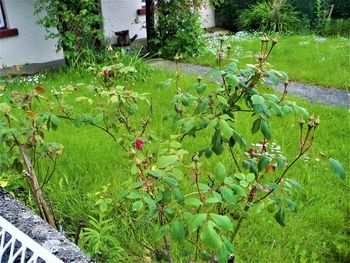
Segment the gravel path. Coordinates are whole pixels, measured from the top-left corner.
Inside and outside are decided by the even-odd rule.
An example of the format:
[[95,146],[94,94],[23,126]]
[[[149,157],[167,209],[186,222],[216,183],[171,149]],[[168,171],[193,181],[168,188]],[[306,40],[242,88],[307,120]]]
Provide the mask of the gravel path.
[[[288,86],[288,93],[301,97],[313,103],[317,103],[332,106],[339,106],[347,108],[350,108],[350,94],[345,91],[334,88],[326,88],[313,85],[305,84],[297,82],[290,82]],[[182,63],[181,66],[182,72],[194,74],[204,76],[208,74],[212,69],[211,67],[196,65],[192,64]],[[175,62],[159,59],[151,60],[150,59],[149,64],[154,67],[161,68],[172,71],[176,71]],[[283,83],[274,88],[280,92],[283,90]]]

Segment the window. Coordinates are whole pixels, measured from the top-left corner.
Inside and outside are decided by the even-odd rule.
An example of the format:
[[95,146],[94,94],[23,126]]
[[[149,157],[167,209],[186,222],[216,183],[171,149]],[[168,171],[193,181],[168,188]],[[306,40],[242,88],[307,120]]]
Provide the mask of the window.
[[18,35],[18,29],[16,28],[9,29],[7,23],[5,10],[3,5],[2,0],[0,0],[0,38],[2,38],[14,36]]

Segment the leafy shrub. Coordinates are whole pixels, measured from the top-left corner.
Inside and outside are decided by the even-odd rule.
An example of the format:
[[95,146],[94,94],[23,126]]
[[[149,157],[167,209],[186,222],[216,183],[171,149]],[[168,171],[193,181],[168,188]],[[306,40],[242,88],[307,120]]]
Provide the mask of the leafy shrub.
[[264,32],[283,32],[292,31],[297,23],[299,23],[298,13],[287,3],[283,0],[271,0],[258,3],[249,8],[245,10],[239,15],[238,22],[239,27],[243,30],[256,30]]
[[80,0],[76,1],[46,0],[37,0],[35,4],[35,13],[38,17],[37,23],[46,28],[48,39],[57,39],[57,50],[63,49],[67,62],[71,62],[77,59],[83,60],[92,56],[94,52],[100,45],[101,41],[103,38],[103,32],[100,27],[103,18],[99,15],[99,6],[97,1],[92,1]]
[[217,13],[217,17],[216,22],[218,26],[222,26],[226,27],[235,31],[239,30],[238,26],[236,22],[241,12],[248,8],[252,5],[257,3],[257,0],[226,0],[221,3],[215,6],[215,10]]
[[176,53],[180,53],[185,57],[190,57],[198,54],[198,50],[204,43],[202,36],[203,32],[200,21],[200,16],[198,12],[197,7],[193,5],[193,1],[187,0],[173,0],[169,1],[162,0],[158,1],[159,10],[157,16],[157,22],[156,29],[157,37],[154,43],[159,46],[162,57],[173,59]]
[[324,33],[325,35],[334,36],[334,35],[341,36],[350,37],[350,19],[332,19],[326,24]]
[[[199,77],[196,83],[187,89],[181,88],[176,80],[176,92],[173,99],[175,129],[173,135],[161,138],[148,129],[152,114],[152,104],[148,99],[148,94],[142,94],[121,84],[121,68],[103,68],[98,76],[103,79],[104,85],[69,85],[50,95],[44,96],[45,90],[40,86],[29,93],[34,98],[44,100],[41,104],[35,100],[28,105],[23,103],[28,101],[27,93],[20,97],[16,91],[6,98],[9,102],[0,104],[0,120],[2,145],[12,151],[14,127],[16,116],[9,113],[16,112],[24,120],[25,136],[31,135],[28,129],[36,135],[35,139],[43,139],[37,128],[45,131],[58,128],[60,120],[68,120],[78,127],[92,126],[108,134],[113,141],[123,149],[128,160],[123,167],[128,172],[129,178],[115,200],[107,187],[96,193],[87,195],[88,204],[92,209],[81,236],[80,244],[103,263],[119,259],[122,250],[115,232],[116,214],[128,232],[145,231],[146,246],[151,248],[146,254],[145,262],[153,262],[153,258],[171,262],[208,260],[223,262],[233,259],[235,241],[243,222],[254,208],[270,213],[281,226],[287,225],[286,216],[289,211],[296,212],[296,205],[290,198],[299,185],[293,178],[287,178],[288,173],[313,145],[320,121],[318,117],[309,114],[306,109],[287,99],[288,78],[285,73],[274,69],[266,62],[278,41],[265,38],[261,39],[261,48],[256,64],[240,69],[235,59],[227,68],[221,65],[211,73],[222,80],[210,89]],[[291,160],[286,159],[273,141],[273,118],[287,125],[289,132],[295,132],[295,146],[298,154]],[[272,94],[265,92],[265,85],[277,85],[282,81],[285,88],[282,94]],[[343,180],[346,172],[338,161],[330,159],[332,170]],[[282,118],[293,113],[299,117],[299,125],[291,125]],[[21,137],[24,147],[32,147],[33,138]],[[192,142],[200,135],[204,142],[195,149]],[[63,147],[55,147],[43,153],[52,156]],[[240,125],[244,118],[250,129],[245,133]],[[125,65],[125,73],[132,76],[135,71]],[[147,115],[138,114],[141,107],[147,107]],[[13,100],[17,98],[22,104],[21,110]],[[248,133],[255,134],[251,141],[247,141]],[[223,52],[223,41],[221,41],[218,54]],[[222,158],[225,151],[230,159]],[[186,246],[186,254],[180,250]],[[144,227],[146,221],[151,227]],[[137,254],[139,261],[142,255]]]

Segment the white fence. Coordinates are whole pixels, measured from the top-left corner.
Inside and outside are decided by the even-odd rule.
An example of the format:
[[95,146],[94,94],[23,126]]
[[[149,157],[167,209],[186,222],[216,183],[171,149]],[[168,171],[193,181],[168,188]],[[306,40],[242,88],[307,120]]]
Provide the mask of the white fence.
[[6,220],[0,216],[0,262],[3,263],[64,263],[52,254],[47,250]]

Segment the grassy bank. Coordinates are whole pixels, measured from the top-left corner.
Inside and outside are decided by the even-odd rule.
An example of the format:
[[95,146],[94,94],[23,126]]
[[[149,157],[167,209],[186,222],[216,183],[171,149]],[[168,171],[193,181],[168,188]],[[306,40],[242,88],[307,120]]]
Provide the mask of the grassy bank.
[[[350,39],[340,37],[324,38],[313,36],[285,35],[270,36],[275,37],[280,41],[270,57],[269,62],[287,73],[291,79],[296,81],[330,87],[334,87],[344,89],[349,89],[350,85]],[[224,47],[228,44],[232,45],[231,58],[237,58],[243,64],[255,64],[257,59],[256,57],[260,49],[259,35],[243,34],[225,37]],[[207,40],[207,45],[198,58],[192,59],[189,62],[197,64],[215,66],[217,65],[217,58],[216,53],[219,42],[218,38],[211,40]]]
[[[293,198],[299,206],[296,214],[288,213],[287,218],[288,225],[283,229],[274,220],[273,215],[256,209],[244,223],[236,242],[237,262],[346,262],[349,256],[349,249],[347,245],[349,241],[349,178],[344,182],[335,177],[329,169],[328,159],[329,155],[345,164],[346,172],[350,168],[348,163],[349,151],[347,144],[349,137],[349,125],[343,125],[349,122],[349,113],[345,109],[315,105],[296,99],[300,105],[306,107],[310,113],[320,114],[321,122],[313,149],[298,165],[293,168],[289,176],[295,178],[302,186],[301,190],[293,193]],[[126,220],[124,215],[119,214],[117,205],[118,193],[127,186],[131,179],[124,151],[105,134],[92,127],[76,128],[70,122],[61,122],[59,129],[49,133],[46,139],[61,142],[65,148],[59,160],[55,175],[44,188],[54,207],[56,215],[66,235],[73,239],[79,220],[88,222],[90,216],[96,216],[96,193],[106,186],[105,196],[112,199],[110,205],[113,209],[109,216],[114,235],[118,242],[109,251],[123,249],[118,256],[120,262],[141,262],[148,252],[144,245],[157,248],[161,246],[160,242],[149,240],[156,227],[148,224],[147,218],[143,215],[131,215],[133,224]],[[173,83],[169,89],[160,88],[157,84],[175,76],[156,69],[145,82],[137,82],[132,88],[139,92],[149,92],[153,102],[153,120],[150,127],[156,135],[165,138],[174,133],[174,125],[172,121],[173,108],[171,103],[175,90]],[[296,156],[295,142],[298,138],[298,125],[296,116],[288,116],[285,122],[272,121],[273,138],[281,147],[285,155],[290,159]],[[94,83],[94,79],[90,74],[76,71],[47,75],[45,89],[49,90],[76,83]],[[210,145],[209,138],[202,134],[194,140],[185,140],[184,148],[192,152],[204,145]],[[246,124],[246,119],[237,120],[238,128],[242,134],[248,134],[247,141],[253,142],[257,137],[250,135],[250,128]],[[185,255],[188,248],[174,245],[176,262],[189,262]],[[183,76],[180,81],[180,86],[185,90],[197,80],[194,76]],[[21,90],[35,87],[35,84],[17,82],[9,86],[9,91],[16,89]],[[227,166],[232,168],[229,155],[219,156]],[[191,175],[185,176],[182,182],[184,186],[192,184]],[[144,109],[141,114],[148,115],[148,111]],[[154,253],[150,254],[155,262]],[[208,169],[213,169],[208,162]],[[112,262],[106,258],[105,262]]]

